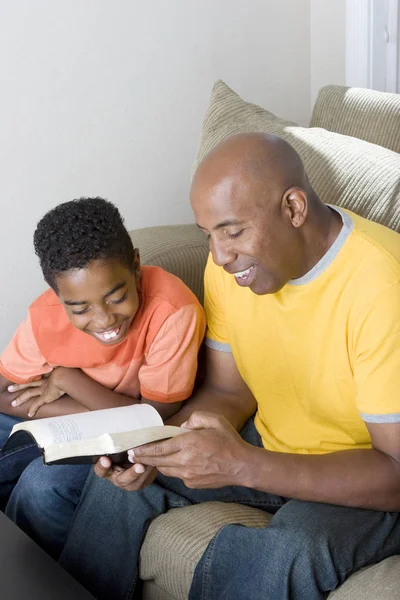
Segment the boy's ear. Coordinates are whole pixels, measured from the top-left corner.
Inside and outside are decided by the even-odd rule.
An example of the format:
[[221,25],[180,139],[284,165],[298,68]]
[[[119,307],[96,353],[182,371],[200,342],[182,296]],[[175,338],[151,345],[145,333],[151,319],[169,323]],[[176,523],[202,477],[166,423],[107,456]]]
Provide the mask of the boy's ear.
[[140,278],[140,255],[139,250],[140,249],[136,248],[134,250],[134,259],[133,263],[134,273],[136,280],[139,280]]

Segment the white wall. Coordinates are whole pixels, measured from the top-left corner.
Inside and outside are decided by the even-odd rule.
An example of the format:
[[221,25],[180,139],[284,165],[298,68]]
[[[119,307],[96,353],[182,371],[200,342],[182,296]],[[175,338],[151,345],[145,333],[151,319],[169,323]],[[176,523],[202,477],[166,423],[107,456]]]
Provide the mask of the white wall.
[[311,107],[314,104],[320,88],[328,84],[345,85],[345,64],[346,58],[345,54],[346,22],[346,0],[310,0],[310,93]]
[[83,195],[102,195],[116,203],[124,214],[129,228],[192,221],[188,199],[190,168],[196,151],[201,124],[214,79],[222,78],[247,99],[265,106],[283,116],[305,124],[310,116],[309,14],[310,0],[110,0],[14,0],[0,3],[0,198],[1,220],[0,251],[0,351],[25,313],[28,304],[44,287],[32,248],[32,236],[36,222],[47,210],[59,203]]

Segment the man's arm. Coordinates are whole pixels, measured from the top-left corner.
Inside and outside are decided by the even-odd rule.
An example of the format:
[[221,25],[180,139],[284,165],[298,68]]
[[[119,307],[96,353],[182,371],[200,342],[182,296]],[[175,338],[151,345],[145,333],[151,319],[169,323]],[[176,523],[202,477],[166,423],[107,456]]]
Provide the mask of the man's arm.
[[[184,402],[182,408],[165,422],[169,425],[178,426],[187,421],[195,410],[207,410],[227,419],[231,425],[233,431],[239,431],[256,410],[256,403],[252,394],[240,376],[235,362],[231,353],[221,352],[206,348],[205,358],[206,376],[202,385],[188,401]],[[118,487],[130,491],[135,491],[154,481],[155,472],[150,467],[146,468],[140,463],[140,459],[131,467],[127,469],[112,466],[108,458],[103,458],[96,464],[95,469],[97,475],[108,479]],[[177,472],[175,476],[181,476]]]
[[328,503],[361,508],[395,512],[400,511],[400,423],[384,424],[371,424],[367,424],[372,441],[373,449],[340,451],[322,455],[301,455],[274,453],[258,448],[248,448],[246,460],[247,468],[243,473],[242,485],[302,500]]
[[134,460],[139,464],[157,467],[165,476],[180,477],[189,488],[216,488],[231,485],[239,485],[295,499],[392,512],[400,512],[400,424],[368,424],[373,444],[373,449],[340,451],[322,455],[303,455],[272,452],[244,442],[230,424],[224,418],[207,413],[195,412],[185,426],[195,431],[166,441],[146,445],[134,450]]
[[256,412],[256,402],[251,392],[241,377],[232,354],[228,352],[222,352],[206,347],[205,358],[205,379],[201,386],[183,406],[179,412],[168,421],[168,425],[180,425],[189,419],[193,412],[199,410],[211,412],[223,416],[233,425],[236,430],[240,431],[247,421]]
[[[206,379],[204,385],[198,391],[168,423],[179,425],[189,419],[187,426],[198,430],[167,441],[148,445],[134,450],[135,460],[139,464],[155,466],[166,475],[180,477],[190,487],[219,487],[227,485],[241,485],[292,498],[379,510],[400,511],[400,424],[367,424],[372,441],[373,449],[343,451],[320,455],[305,455],[276,453],[244,443],[223,418],[202,415],[197,420],[197,412],[191,417],[193,411],[204,410],[226,418],[238,432],[246,421],[255,411],[256,405],[253,397],[241,378],[232,355],[207,349]],[[129,470],[123,476],[124,483],[129,476]]]
[[[368,424],[373,446],[372,450],[350,450],[321,455],[304,455],[276,453],[246,444],[237,433],[255,411],[256,405],[253,397],[241,378],[231,354],[207,349],[207,376],[203,385],[167,423],[179,425],[188,420],[187,427],[194,428],[193,432],[162,442],[147,445],[134,450],[136,464],[129,469],[108,475],[114,484],[125,489],[139,489],[138,482],[139,465],[156,466],[164,475],[182,478],[188,487],[209,488],[230,485],[241,485],[292,498],[379,510],[400,511],[400,424]],[[105,473],[98,464],[96,471],[100,476]],[[206,409],[213,414],[192,412]]]

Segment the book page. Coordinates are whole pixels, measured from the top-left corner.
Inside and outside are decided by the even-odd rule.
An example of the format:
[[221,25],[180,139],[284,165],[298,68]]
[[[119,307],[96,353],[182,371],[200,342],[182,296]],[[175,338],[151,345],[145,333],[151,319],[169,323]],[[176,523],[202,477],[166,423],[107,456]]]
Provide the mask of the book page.
[[48,446],[45,451],[45,459],[47,463],[68,458],[83,456],[84,457],[91,456],[110,455],[120,453],[132,448],[151,442],[161,440],[183,434],[188,432],[189,430],[179,427],[171,426],[153,426],[148,428],[125,432],[109,434],[103,434],[94,438],[82,440],[75,440],[68,443],[62,443]]
[[190,430],[181,427],[171,426],[164,426],[160,428],[157,426],[131,432],[123,432],[110,435],[114,445],[113,452],[117,453],[123,451],[152,442],[166,439],[190,432]]
[[11,434],[19,430],[26,430],[31,432],[40,447],[92,438],[107,433],[116,433],[131,430],[135,430],[155,426],[162,426],[163,422],[158,412],[151,406],[147,404],[136,404],[131,406],[114,408],[42,419],[28,422],[26,421],[18,424],[13,427]]

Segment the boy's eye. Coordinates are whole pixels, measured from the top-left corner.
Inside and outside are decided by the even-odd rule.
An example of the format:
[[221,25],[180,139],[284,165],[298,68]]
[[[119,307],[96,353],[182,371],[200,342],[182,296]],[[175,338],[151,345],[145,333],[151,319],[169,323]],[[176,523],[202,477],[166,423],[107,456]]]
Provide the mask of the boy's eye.
[[120,299],[116,300],[110,302],[110,304],[119,304],[123,302],[127,299],[127,292],[125,292],[125,293]]
[[72,311],[72,314],[77,315],[82,315],[88,312],[88,307],[87,307],[83,309],[78,311]]

